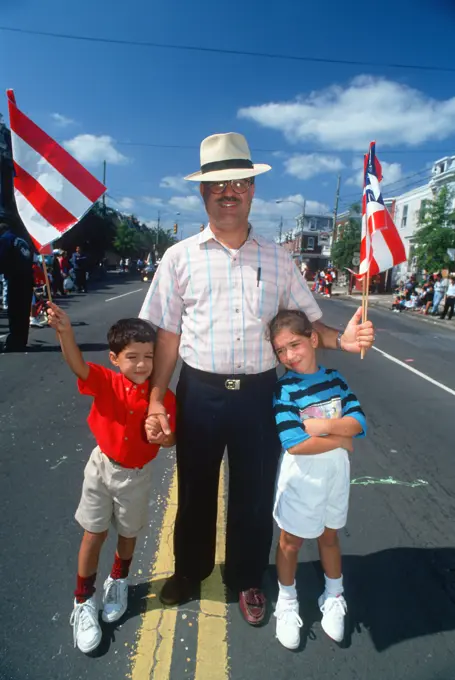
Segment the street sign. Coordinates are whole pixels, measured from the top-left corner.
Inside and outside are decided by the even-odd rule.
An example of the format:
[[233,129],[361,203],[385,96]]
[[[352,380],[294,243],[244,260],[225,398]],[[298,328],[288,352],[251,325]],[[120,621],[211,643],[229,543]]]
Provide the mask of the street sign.
[[360,255],[354,254],[351,261],[353,266],[359,266],[360,264]]

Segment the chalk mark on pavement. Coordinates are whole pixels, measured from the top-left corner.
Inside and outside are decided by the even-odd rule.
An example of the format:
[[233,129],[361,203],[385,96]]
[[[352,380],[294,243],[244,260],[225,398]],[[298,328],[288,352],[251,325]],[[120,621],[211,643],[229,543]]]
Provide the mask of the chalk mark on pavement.
[[56,462],[57,463],[49,468],[52,470],[53,470],[57,468],[60,465],[67,460],[67,456],[63,456]]
[[369,476],[365,476],[357,478],[351,480],[351,485],[360,485],[365,486],[377,484],[382,485],[400,485],[409,487],[414,488],[422,486],[427,486],[428,482],[424,480],[419,479],[409,482],[404,481],[396,480],[390,476],[387,478],[380,478]]

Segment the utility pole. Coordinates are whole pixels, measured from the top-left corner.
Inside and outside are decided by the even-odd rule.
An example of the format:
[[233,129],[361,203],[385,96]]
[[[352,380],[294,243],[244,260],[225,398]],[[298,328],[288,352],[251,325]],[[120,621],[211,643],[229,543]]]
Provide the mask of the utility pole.
[[[104,160],[103,163],[103,185],[106,186],[106,160]],[[106,191],[103,195],[103,200],[102,198],[103,204],[103,214],[106,215]]]
[[338,208],[340,191],[341,177],[340,173],[338,176],[336,193],[335,198],[335,203],[333,221],[332,240],[332,244],[336,242],[337,238],[337,223],[336,225],[337,220]]
[[302,219],[301,234],[300,250],[300,254],[302,257],[304,250],[304,225],[306,209],[306,199],[303,200],[302,210],[302,214],[301,219]]
[[155,258],[157,257],[158,253],[159,238],[160,228],[160,211],[158,211],[157,224],[156,228],[155,251]]
[[279,229],[279,245],[281,245],[282,241],[282,235],[283,223],[283,219],[281,216],[280,220]]

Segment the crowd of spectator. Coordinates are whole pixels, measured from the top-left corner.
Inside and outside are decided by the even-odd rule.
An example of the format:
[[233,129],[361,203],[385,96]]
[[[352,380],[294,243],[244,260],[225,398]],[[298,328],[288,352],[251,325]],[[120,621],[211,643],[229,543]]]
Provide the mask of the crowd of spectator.
[[408,311],[412,311],[426,315],[438,316],[442,319],[446,319],[451,320],[453,316],[455,303],[455,274],[445,275],[441,272],[431,274],[425,273],[419,282],[416,275],[411,275],[409,279],[398,288],[396,292],[396,296],[392,305],[393,311],[397,313]]

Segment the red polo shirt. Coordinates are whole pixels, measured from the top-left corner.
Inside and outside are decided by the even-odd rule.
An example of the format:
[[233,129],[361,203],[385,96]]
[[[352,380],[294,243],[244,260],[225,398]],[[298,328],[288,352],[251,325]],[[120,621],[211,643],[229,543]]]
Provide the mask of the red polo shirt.
[[[141,385],[137,385],[121,374],[96,364],[88,363],[90,370],[87,380],[78,379],[78,386],[80,393],[95,397],[88,419],[90,429],[103,453],[125,467],[129,468],[142,467],[156,457],[160,446],[148,443],[145,433],[144,426],[148,408],[150,389],[150,380]],[[169,415],[171,431],[175,431],[176,402],[174,394],[168,389],[164,399],[164,405]]]

